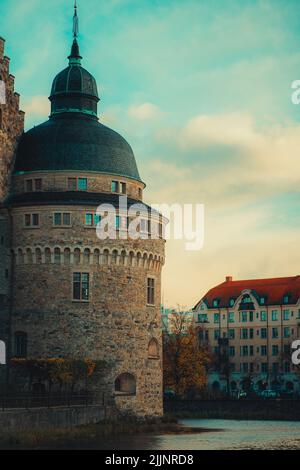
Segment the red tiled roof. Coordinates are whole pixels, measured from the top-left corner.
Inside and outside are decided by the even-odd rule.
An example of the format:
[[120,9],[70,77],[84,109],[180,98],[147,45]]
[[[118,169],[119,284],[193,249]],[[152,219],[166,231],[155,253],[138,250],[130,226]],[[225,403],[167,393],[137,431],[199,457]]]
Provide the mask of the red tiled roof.
[[202,299],[209,307],[213,307],[213,300],[219,299],[219,307],[230,307],[230,299],[237,299],[244,290],[250,290],[258,299],[261,297],[265,297],[265,305],[280,305],[284,303],[283,300],[284,296],[289,295],[289,304],[296,304],[300,296],[300,276],[278,278],[247,280],[232,281],[232,278],[226,278],[226,281],[219,285],[209,290],[205,296],[196,304],[195,308],[198,306]]

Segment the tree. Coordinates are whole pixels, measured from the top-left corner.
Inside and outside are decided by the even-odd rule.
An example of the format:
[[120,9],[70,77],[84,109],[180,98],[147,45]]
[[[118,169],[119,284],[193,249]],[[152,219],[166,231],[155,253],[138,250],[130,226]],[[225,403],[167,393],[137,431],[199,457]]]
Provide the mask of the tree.
[[191,317],[179,311],[174,311],[169,320],[169,331],[163,335],[163,344],[164,389],[171,389],[179,396],[183,396],[192,389],[201,390],[206,384],[207,380],[206,371],[206,367],[210,361],[210,357],[207,349],[199,344],[198,330],[194,325]]

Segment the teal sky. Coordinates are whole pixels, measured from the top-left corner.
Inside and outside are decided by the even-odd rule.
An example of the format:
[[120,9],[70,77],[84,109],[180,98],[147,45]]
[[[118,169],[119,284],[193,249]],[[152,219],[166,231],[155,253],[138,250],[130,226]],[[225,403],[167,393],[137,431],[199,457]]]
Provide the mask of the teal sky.
[[[220,282],[228,275],[238,278],[290,275],[299,274],[300,256],[299,246],[300,130],[300,107],[291,103],[291,83],[300,77],[300,1],[291,0],[79,0],[80,37],[79,42],[84,59],[83,64],[97,79],[101,100],[99,111],[101,121],[118,131],[127,138],[134,149],[141,175],[148,185],[147,202],[203,202],[206,208],[205,247],[200,253],[186,253],[182,242],[169,241],[163,282],[164,300],[170,305],[192,305],[212,286]],[[16,77],[16,88],[21,94],[27,129],[45,120],[49,110],[47,100],[53,78],[66,65],[72,39],[73,0],[0,0],[0,35],[6,39],[6,54],[11,57],[11,71]]]

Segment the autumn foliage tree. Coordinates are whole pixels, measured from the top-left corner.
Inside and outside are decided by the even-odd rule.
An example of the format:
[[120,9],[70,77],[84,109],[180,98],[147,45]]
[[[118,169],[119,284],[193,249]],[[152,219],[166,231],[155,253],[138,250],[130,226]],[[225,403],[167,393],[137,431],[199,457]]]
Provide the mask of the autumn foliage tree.
[[178,312],[173,312],[169,319],[169,332],[164,334],[163,343],[164,383],[164,389],[170,389],[174,391],[177,396],[184,396],[188,392],[192,390],[201,390],[207,383],[206,367],[210,361],[210,356],[207,349],[201,346],[199,342],[199,337],[197,329],[189,316]]

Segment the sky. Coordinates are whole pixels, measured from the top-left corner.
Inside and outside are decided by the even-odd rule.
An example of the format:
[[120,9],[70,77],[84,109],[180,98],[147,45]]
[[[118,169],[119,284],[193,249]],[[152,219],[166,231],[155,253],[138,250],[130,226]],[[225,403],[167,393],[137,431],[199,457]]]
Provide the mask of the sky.
[[[147,184],[145,199],[148,203],[196,203],[205,205],[205,239],[202,251],[186,252],[184,240],[169,240],[166,245],[166,262],[163,272],[163,302],[169,306],[191,307],[212,287],[222,282],[228,274],[235,279],[274,277],[300,274],[299,224],[300,208],[300,107],[291,102],[292,82],[300,78],[300,1],[293,0],[79,0],[80,45],[84,66],[96,77],[101,98],[99,113],[100,121],[121,133],[133,147],[141,177]],[[0,0],[0,35],[6,39],[6,54],[11,57],[11,71],[16,77],[16,89],[21,95],[21,107],[26,111],[26,129],[47,120],[49,112],[48,98],[54,76],[66,66],[72,39],[73,0]]]

